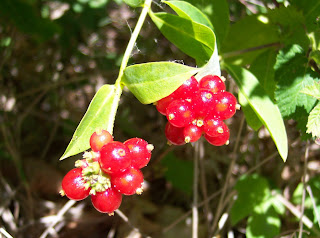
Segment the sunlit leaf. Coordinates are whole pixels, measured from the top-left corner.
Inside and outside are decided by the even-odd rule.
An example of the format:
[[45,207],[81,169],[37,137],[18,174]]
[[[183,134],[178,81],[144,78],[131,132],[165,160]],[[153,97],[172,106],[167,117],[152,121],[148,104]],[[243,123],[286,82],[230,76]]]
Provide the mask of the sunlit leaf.
[[185,18],[178,16],[166,13],[157,13],[149,12],[150,16],[153,21],[165,37],[175,45],[183,52],[195,59],[200,66],[205,64],[210,58],[215,48],[215,36],[213,32],[210,28],[206,26]]
[[286,131],[282,117],[278,108],[273,102],[259,83],[255,76],[249,71],[245,69],[238,66],[225,64],[225,66],[227,71],[235,80],[241,92],[246,98],[249,104],[256,114],[260,120],[265,126],[268,130],[278,150],[280,155],[285,162],[288,154],[288,141]]
[[198,23],[203,24],[213,29],[213,27],[210,21],[206,15],[197,8],[193,6],[193,5],[185,1],[162,1],[167,4],[181,17],[183,17],[189,19]]
[[152,63],[138,64],[127,67],[124,72],[124,76],[122,81],[128,88],[137,98],[141,103],[147,104],[152,103],[158,100],[167,96],[177,89],[183,82],[199,71],[199,68],[195,68],[176,63],[170,62],[156,62]]
[[319,138],[320,136],[320,105],[318,102],[317,106],[314,107],[310,113],[308,118],[307,129],[307,133],[311,133],[313,137],[315,137]]
[[90,137],[95,130],[100,129],[105,129],[112,133],[113,124],[115,119],[112,113],[118,105],[118,98],[115,94],[115,85],[103,85],[98,91],[92,100],[84,116],[78,126],[65,152],[60,159],[61,160],[79,153],[84,151],[90,147],[89,142]]
[[300,91],[300,92],[313,97],[319,100],[320,100],[320,83],[318,82],[313,82],[313,84],[307,86]]

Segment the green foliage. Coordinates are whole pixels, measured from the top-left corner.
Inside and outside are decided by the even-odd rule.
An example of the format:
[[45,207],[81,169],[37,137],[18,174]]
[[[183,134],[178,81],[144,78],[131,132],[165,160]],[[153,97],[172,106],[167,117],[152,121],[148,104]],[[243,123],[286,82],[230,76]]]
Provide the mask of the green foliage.
[[144,1],[142,0],[123,0],[126,4],[132,7],[140,7],[142,6]]
[[51,21],[50,20],[41,18],[38,14],[35,7],[23,1],[19,0],[0,0],[0,15],[4,16],[16,26],[20,30],[25,33],[29,34],[39,41],[44,41],[52,38],[54,34],[59,32],[60,30],[59,26]]
[[198,8],[202,10],[201,11],[207,15],[211,22],[213,26],[213,30],[217,38],[217,43],[219,51],[221,46],[224,41],[227,34],[230,26],[229,13],[229,9],[228,2],[225,0],[213,0],[207,1],[189,0],[188,2],[192,4]]
[[210,58],[215,48],[215,37],[213,31],[208,27],[204,25],[188,19],[178,16],[162,12],[156,13],[150,12],[150,16],[155,24],[166,38],[174,44],[182,51],[196,60],[199,66],[204,65]]
[[281,156],[285,162],[288,154],[288,143],[287,136],[282,117],[278,108],[273,102],[262,87],[259,82],[253,74],[249,71],[245,69],[238,66],[225,64],[224,66],[230,75],[234,78],[238,85],[241,92],[245,97],[248,103],[256,114],[262,123],[265,125],[274,141]]
[[262,49],[252,50],[247,52],[245,51],[237,54],[233,54],[233,52],[244,50],[255,47],[260,47],[264,45],[271,44],[279,42],[279,38],[278,34],[277,27],[269,23],[267,16],[263,15],[253,15],[251,16],[247,16],[234,24],[230,28],[229,33],[223,43],[220,51],[223,59],[229,63],[240,65],[250,64],[259,54],[266,50],[266,48]]
[[116,96],[115,92],[116,88],[112,85],[103,85],[98,91],[92,100],[84,116],[78,126],[64,154],[62,155],[61,160],[71,156],[79,153],[85,150],[90,148],[89,141],[91,135],[98,129],[105,129],[112,133],[115,116],[112,112],[114,112],[114,108],[118,106],[119,97]]
[[317,78],[318,76],[309,68],[307,64],[308,60],[305,56],[303,49],[297,45],[293,45],[293,46],[285,48],[278,53],[277,60],[275,66],[275,79],[277,83],[277,88],[275,92],[275,99],[283,117],[289,117],[295,112],[297,107],[303,107],[308,114],[316,102],[316,99],[310,96],[301,93],[301,89],[302,89],[309,85],[313,84],[314,80],[318,80]]
[[175,188],[179,189],[189,195],[193,194],[192,193],[193,175],[193,163],[190,161],[182,160],[178,158],[177,158],[172,152],[167,154],[161,163],[165,166],[166,170],[165,172],[165,176],[166,180],[170,182]]
[[153,63],[138,64],[127,67],[124,72],[124,76],[122,81],[128,88],[138,99],[141,103],[148,104],[157,101],[162,98],[167,96],[177,89],[184,81],[199,71],[199,69],[172,62],[157,62]]
[[247,124],[254,130],[257,131],[263,125],[259,118],[256,114],[254,110],[253,110],[245,96],[240,91],[238,94],[238,100],[241,106],[241,110],[242,110],[245,116]]
[[279,205],[277,201],[271,194],[268,182],[266,179],[256,174],[252,175],[246,175],[241,177],[236,184],[235,187],[238,193],[237,198],[233,205],[231,209],[231,220],[232,224],[235,224],[246,217],[248,217],[248,221],[247,225],[246,232],[247,237],[274,237],[279,234],[280,230],[281,223],[278,214],[282,214],[284,210],[283,206]]
[[301,93],[303,93],[307,95],[311,96],[319,100],[320,100],[320,83],[313,82],[312,84],[307,86],[301,90]]
[[164,3],[168,4],[178,15],[179,16],[196,22],[201,24],[205,25],[210,28],[213,29],[212,23],[210,21],[206,15],[200,11],[200,10],[189,3],[184,1],[164,1]]
[[315,137],[319,138],[320,136],[320,104],[318,103],[313,109],[310,113],[308,118],[307,129],[307,133],[311,133],[313,137]]

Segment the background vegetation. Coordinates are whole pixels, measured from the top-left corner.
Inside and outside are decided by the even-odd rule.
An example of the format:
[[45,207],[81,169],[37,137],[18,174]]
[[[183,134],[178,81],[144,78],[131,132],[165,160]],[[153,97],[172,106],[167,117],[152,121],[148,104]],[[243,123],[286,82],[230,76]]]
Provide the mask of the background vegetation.
[[[121,0],[0,0],[0,139],[0,234],[15,237],[191,237],[191,213],[193,177],[193,156],[199,156],[199,237],[207,237],[211,233],[225,237],[320,237],[320,207],[319,146],[313,141],[320,137],[318,103],[320,92],[318,82],[320,75],[320,3],[315,0],[304,1],[260,0],[213,0],[189,1],[206,14],[216,35],[223,74],[227,79],[227,89],[239,97],[243,109],[227,122],[231,132],[230,145],[221,147],[214,147],[203,141],[196,147],[189,145],[178,147],[168,146],[163,132],[166,121],[156,110],[154,106],[141,104],[129,90],[125,89],[121,97],[114,128],[115,140],[122,141],[132,137],[140,137],[155,145],[150,165],[143,170],[147,187],[141,196],[126,197],[120,208],[127,217],[121,217],[117,214],[113,217],[98,213],[87,199],[70,208],[64,207],[68,200],[59,196],[61,178],[82,155],[77,155],[66,160],[59,161],[95,93],[104,84],[114,84],[122,58],[141,9],[130,7]],[[147,18],[130,59],[129,64],[159,61],[172,61],[191,66],[201,66],[207,58],[187,56],[185,51],[168,41],[157,28],[151,18]],[[276,103],[285,122],[289,151],[286,163],[283,150],[280,156],[274,142],[275,130],[270,134],[270,125],[255,115],[258,108],[271,119],[274,112],[263,110],[269,106],[262,104],[248,107],[243,79],[253,77],[272,101]],[[171,8],[159,1],[154,1],[152,7],[155,12],[165,11],[174,14]]]

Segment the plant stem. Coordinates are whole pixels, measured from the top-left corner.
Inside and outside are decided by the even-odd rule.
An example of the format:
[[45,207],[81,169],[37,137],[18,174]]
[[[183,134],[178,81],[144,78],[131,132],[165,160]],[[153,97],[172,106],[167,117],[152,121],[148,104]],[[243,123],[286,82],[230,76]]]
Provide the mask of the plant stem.
[[192,215],[192,238],[198,238],[198,223],[199,219],[198,214],[198,181],[199,167],[198,162],[199,164],[200,143],[200,141],[198,141],[195,143],[194,158],[194,165],[193,184],[193,196]]
[[[111,108],[110,116],[114,118],[115,118],[116,114],[123,88],[124,85],[121,84],[122,76],[123,78],[124,71],[127,66],[130,56],[132,52],[137,39],[141,30],[142,26],[149,11],[151,7],[152,0],[145,0],[145,2],[142,10],[136,25],[134,31],[133,31],[126,49],[122,60],[119,72],[119,74],[115,83],[115,89],[114,93],[115,97]],[[112,135],[114,124],[114,123],[111,123],[107,129]]]

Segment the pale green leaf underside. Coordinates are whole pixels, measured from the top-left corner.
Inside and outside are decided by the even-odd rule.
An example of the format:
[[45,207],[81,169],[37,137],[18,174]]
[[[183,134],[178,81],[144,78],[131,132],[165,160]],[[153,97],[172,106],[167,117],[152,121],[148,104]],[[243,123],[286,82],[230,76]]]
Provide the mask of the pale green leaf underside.
[[124,72],[124,76],[122,81],[141,103],[146,104],[152,103],[157,101],[167,96],[177,89],[183,82],[199,71],[199,68],[195,68],[176,63],[170,62],[155,62],[151,63],[138,64],[127,67]]
[[78,126],[65,152],[60,159],[61,160],[66,158],[77,154],[85,150],[90,148],[89,141],[91,134],[97,129],[104,129],[110,130],[113,126],[114,120],[113,116],[109,116],[113,106],[119,102],[114,102],[115,98],[115,85],[103,85],[98,91],[92,100],[84,116]]
[[215,36],[213,32],[210,28],[206,26],[185,18],[179,16],[166,13],[157,13],[149,12],[150,16],[153,21],[165,37],[180,49],[181,51],[195,59],[202,65],[206,63],[210,58],[215,48]]
[[241,92],[246,98],[249,104],[252,108],[261,121],[265,126],[268,130],[278,150],[280,155],[285,162],[288,154],[288,143],[286,131],[282,117],[278,107],[274,104],[270,98],[263,89],[256,78],[252,73],[245,69],[238,66],[225,64],[227,70],[232,76],[235,80]]
[[313,137],[315,137],[319,138],[320,136],[320,104],[318,103],[316,107],[311,111],[308,117],[307,129],[307,133],[311,133]]
[[180,17],[183,17],[191,20],[196,22],[207,26],[213,29],[213,27],[210,21],[206,15],[202,13],[199,9],[195,7],[191,4],[187,2],[183,1],[162,1],[171,7]]
[[313,97],[318,99],[319,101],[320,99],[320,83],[316,82],[312,82],[314,83],[311,85],[309,85],[302,89],[300,92]]

